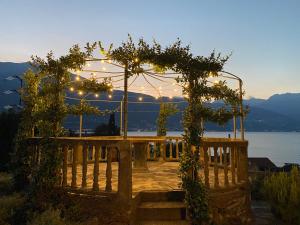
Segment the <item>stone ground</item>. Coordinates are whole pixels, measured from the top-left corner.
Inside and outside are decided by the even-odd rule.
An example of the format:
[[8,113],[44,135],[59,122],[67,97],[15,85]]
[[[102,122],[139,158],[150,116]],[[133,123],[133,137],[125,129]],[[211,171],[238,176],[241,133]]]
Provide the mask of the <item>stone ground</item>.
[[288,225],[281,222],[277,219],[273,215],[269,206],[266,202],[262,201],[252,201],[252,206],[251,206],[254,218],[255,218],[253,225]]
[[[136,193],[143,190],[173,190],[178,189],[180,182],[179,173],[178,175],[179,162],[159,162],[149,161],[148,164],[148,170],[137,170],[133,169],[132,183],[133,193]],[[100,190],[104,190],[106,182],[106,163],[100,163],[99,184]],[[112,166],[112,190],[117,192],[118,172],[118,163],[113,161]],[[88,164],[87,179],[87,187],[88,189],[92,188],[93,180],[93,164]],[[77,186],[80,187],[82,178],[82,169],[81,165],[78,165],[77,170]],[[209,176],[210,186],[213,187],[214,185],[214,171],[213,167],[210,167]],[[224,173],[223,169],[219,169],[219,183],[220,187],[224,186]],[[71,183],[71,176],[72,178],[71,165],[68,169],[68,185],[72,184]],[[229,183],[231,183],[231,173],[232,172],[228,171],[228,175]]]

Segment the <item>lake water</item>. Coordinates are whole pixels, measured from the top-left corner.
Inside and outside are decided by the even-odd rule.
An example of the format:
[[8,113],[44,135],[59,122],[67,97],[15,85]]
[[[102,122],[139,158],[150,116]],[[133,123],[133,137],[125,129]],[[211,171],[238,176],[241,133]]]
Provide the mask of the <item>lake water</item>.
[[[300,132],[247,132],[245,135],[245,139],[249,141],[249,145],[248,152],[249,157],[267,157],[273,161],[277,166],[281,166],[285,163],[296,163],[300,164]],[[228,137],[229,133],[233,138],[233,134],[229,132],[206,132],[204,136],[209,137]],[[157,132],[128,132],[128,135],[149,136],[155,136]],[[181,136],[182,132],[168,132],[168,136]]]

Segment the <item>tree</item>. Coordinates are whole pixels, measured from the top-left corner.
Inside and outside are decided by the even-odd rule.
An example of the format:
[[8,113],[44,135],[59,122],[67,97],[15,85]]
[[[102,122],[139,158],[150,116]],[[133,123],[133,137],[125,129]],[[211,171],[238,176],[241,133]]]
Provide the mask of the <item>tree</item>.
[[115,125],[115,114],[113,113],[111,113],[109,119],[108,124],[104,124],[104,123],[97,126],[94,132],[95,135],[98,136],[119,136],[120,134],[120,128]]
[[157,124],[157,136],[166,136],[167,129],[166,128],[167,121],[168,117],[173,115],[177,113],[178,111],[177,107],[175,104],[169,103],[160,103],[160,108],[158,117],[156,122]]

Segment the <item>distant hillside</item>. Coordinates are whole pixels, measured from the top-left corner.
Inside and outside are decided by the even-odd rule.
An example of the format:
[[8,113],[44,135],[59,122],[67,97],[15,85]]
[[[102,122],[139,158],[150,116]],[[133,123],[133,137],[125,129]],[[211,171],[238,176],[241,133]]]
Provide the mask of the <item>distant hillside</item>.
[[[245,124],[246,130],[251,131],[300,131],[300,121],[299,117],[300,113],[300,93],[288,93],[286,94],[278,94],[271,96],[268,100],[251,98],[250,100],[245,100],[245,104],[250,105],[250,112],[246,119]],[[19,84],[17,80],[8,81],[4,79],[9,76],[16,75],[22,76],[22,75],[29,67],[29,63],[14,63],[0,62],[0,89],[1,93],[0,98],[0,110],[4,110],[4,105],[14,104],[18,104],[18,94],[2,95],[3,91],[8,90],[15,90],[19,88]],[[129,130],[136,130],[140,129],[149,130],[155,130],[157,126],[155,126],[159,108],[159,104],[151,104],[129,103]],[[89,116],[84,116],[84,128],[94,128],[101,123],[108,121],[108,116],[103,117]],[[182,113],[178,113],[170,118],[168,122],[168,130],[182,130],[182,126],[181,122],[182,118]],[[129,95],[129,102],[138,102],[138,97],[143,96],[145,102],[154,102],[159,103],[156,99],[151,96],[131,92]],[[93,104],[101,109],[115,109],[119,106],[120,102],[97,102]],[[79,123],[79,117],[69,116],[65,122],[65,127],[73,129],[78,129]],[[224,131],[232,130],[232,120],[226,126],[222,127],[210,123],[206,124],[206,129]],[[122,100],[123,91],[114,91],[113,100],[118,101]],[[178,105],[182,112],[186,106],[185,102]],[[116,112],[116,122],[119,123],[120,117],[119,118],[120,113]],[[174,102],[182,101],[182,98],[175,98],[170,100]],[[68,104],[75,104],[79,101],[72,100],[68,100]],[[108,97],[104,94],[99,99],[105,100]],[[168,98],[165,98],[164,101],[170,101]]]

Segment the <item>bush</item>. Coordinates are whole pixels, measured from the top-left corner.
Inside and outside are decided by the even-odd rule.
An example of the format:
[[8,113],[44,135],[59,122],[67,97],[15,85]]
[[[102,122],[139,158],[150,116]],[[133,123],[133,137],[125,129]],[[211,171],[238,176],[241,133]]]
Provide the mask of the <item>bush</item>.
[[10,193],[13,191],[12,176],[10,174],[4,173],[0,173],[0,195],[2,195]]
[[277,174],[274,174],[265,180],[264,185],[264,193],[266,197],[269,202],[274,213],[286,222],[291,225],[300,225],[300,174],[298,169],[295,166],[290,173],[281,172]]
[[61,211],[57,209],[50,208],[45,211],[39,214],[35,214],[33,218],[30,222],[27,223],[27,225],[79,225],[81,224],[67,221],[61,217]]
[[21,208],[24,202],[24,198],[19,194],[17,193],[13,193],[15,194],[0,197],[0,224],[9,224],[9,222],[12,218],[20,206]]

